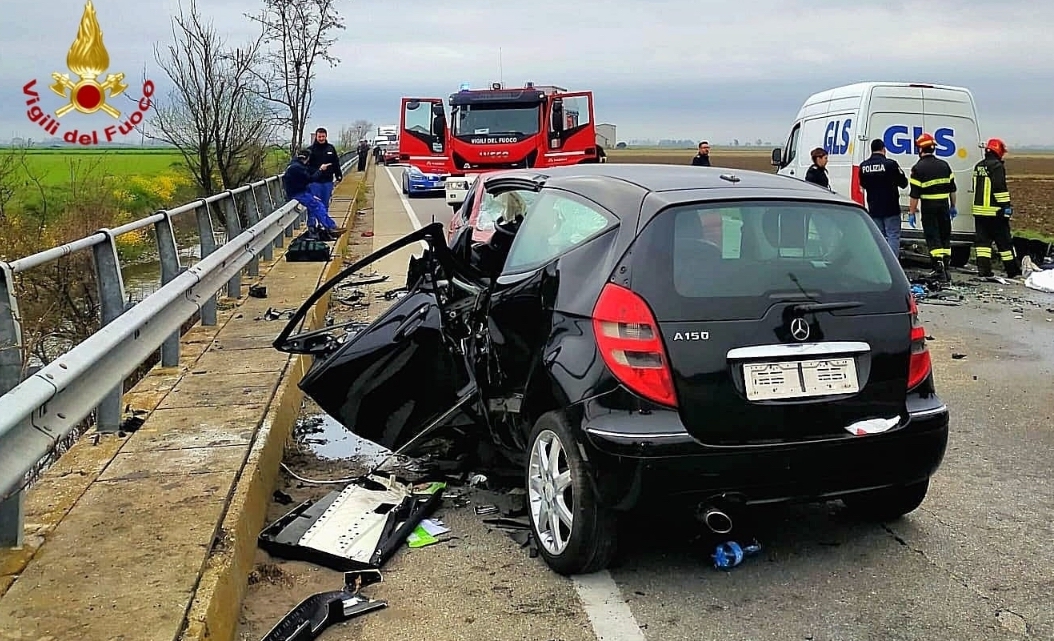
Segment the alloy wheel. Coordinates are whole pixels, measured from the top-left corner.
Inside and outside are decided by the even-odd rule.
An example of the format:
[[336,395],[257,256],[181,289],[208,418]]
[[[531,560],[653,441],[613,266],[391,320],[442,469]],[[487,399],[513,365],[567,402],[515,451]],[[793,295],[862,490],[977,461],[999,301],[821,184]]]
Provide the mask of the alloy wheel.
[[531,450],[528,472],[528,496],[531,513],[540,543],[549,554],[560,555],[568,546],[572,534],[574,498],[568,459],[562,440],[552,431],[544,430],[537,437]]

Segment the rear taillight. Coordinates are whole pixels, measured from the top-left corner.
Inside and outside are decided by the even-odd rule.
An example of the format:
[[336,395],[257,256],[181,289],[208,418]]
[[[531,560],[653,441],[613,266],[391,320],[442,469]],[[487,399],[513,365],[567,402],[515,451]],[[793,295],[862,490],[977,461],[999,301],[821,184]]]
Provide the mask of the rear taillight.
[[864,195],[860,179],[860,168],[857,164],[852,166],[851,181],[851,199],[855,202],[861,205],[865,204]]
[[648,305],[639,295],[624,287],[609,282],[602,291],[593,311],[593,326],[597,344],[606,365],[617,379],[633,392],[658,404],[675,407],[677,403],[671,371],[655,318]]
[[911,321],[910,335],[911,339],[911,351],[907,387],[910,391],[923,382],[929,375],[932,369],[931,357],[926,344],[926,332],[918,317],[918,307],[913,293],[909,300],[909,310]]

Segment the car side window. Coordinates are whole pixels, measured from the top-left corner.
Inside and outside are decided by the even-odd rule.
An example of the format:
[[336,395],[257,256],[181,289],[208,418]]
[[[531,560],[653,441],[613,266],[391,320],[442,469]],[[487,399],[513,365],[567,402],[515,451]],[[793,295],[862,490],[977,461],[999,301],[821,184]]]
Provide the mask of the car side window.
[[527,210],[523,222],[514,239],[504,266],[504,273],[523,271],[543,265],[615,224],[614,218],[607,214],[597,205],[563,192],[550,191],[541,193]]
[[801,130],[801,124],[797,123],[794,127],[788,140],[786,154],[784,161],[785,164],[790,165],[796,159]]

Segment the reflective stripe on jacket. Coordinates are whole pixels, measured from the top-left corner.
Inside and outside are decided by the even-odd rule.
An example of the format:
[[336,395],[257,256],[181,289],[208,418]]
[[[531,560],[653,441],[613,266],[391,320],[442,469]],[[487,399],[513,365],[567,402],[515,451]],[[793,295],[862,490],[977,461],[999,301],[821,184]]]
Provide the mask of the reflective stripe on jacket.
[[974,183],[974,199],[971,213],[976,216],[994,216],[1007,207],[1011,207],[1010,196],[1006,179],[1005,166],[1002,160],[989,150],[983,160],[976,164],[973,171]]
[[957,190],[953,173],[949,163],[929,153],[923,156],[911,169],[909,181],[910,198],[921,200],[923,208],[946,206],[950,205],[949,196]]

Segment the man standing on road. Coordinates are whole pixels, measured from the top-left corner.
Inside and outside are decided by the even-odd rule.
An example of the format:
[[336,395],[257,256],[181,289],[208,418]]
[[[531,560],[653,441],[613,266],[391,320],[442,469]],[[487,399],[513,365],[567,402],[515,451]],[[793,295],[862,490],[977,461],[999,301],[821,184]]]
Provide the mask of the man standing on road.
[[357,171],[361,172],[365,171],[369,150],[369,146],[365,139],[359,141],[357,149],[357,159],[358,157]]
[[916,214],[921,208],[923,231],[933,266],[931,276],[943,282],[950,282],[951,238],[951,220],[957,216],[956,201],[956,186],[952,169],[947,162],[935,156],[936,142],[932,135],[924,133],[915,140],[921,158],[912,168],[910,173],[909,212],[908,222],[912,227],[916,227]]
[[901,217],[899,189],[908,188],[908,179],[896,160],[887,157],[885,144],[882,139],[873,139],[871,143],[872,156],[860,164],[860,179],[861,187],[866,193],[866,197],[868,212],[879,228],[895,255],[899,256]]
[[1015,256],[1009,220],[1013,212],[1006,178],[1004,159],[1007,149],[1002,140],[994,138],[987,141],[984,159],[976,164],[974,170],[974,198],[972,209],[975,225],[975,247],[978,270],[981,277],[992,277],[992,245],[994,241],[1008,278],[1016,278],[1022,274]]
[[811,156],[813,163],[806,172],[805,181],[816,184],[825,188],[830,189],[829,177],[826,169],[826,165],[828,161],[828,154],[823,148],[817,147],[811,151]]
[[311,156],[311,150],[306,148],[300,150],[287,167],[283,175],[283,185],[287,200],[295,200],[307,209],[309,230],[315,230],[320,228],[338,235],[344,232],[344,228],[338,228],[334,220],[329,216],[328,211],[319,198],[311,193],[311,186],[324,178],[324,172],[330,168],[329,164],[324,162],[318,170],[314,169],[307,164]]
[[694,166],[704,166],[708,167],[711,166],[709,155],[710,149],[709,141],[701,141],[698,146],[698,154],[692,158],[691,165]]
[[[334,146],[327,141],[327,129],[319,127],[315,133],[315,140],[309,149],[311,154],[308,162],[308,166],[321,172],[321,180],[311,183],[312,193],[320,199],[328,211],[334,186],[334,177],[338,184],[343,178],[338,154]],[[328,169],[322,170],[324,164]]]

